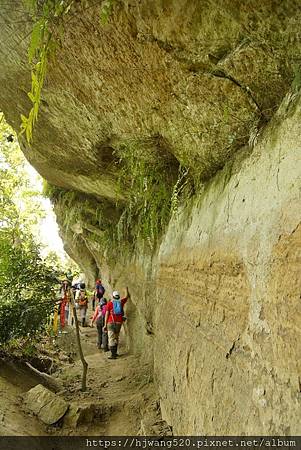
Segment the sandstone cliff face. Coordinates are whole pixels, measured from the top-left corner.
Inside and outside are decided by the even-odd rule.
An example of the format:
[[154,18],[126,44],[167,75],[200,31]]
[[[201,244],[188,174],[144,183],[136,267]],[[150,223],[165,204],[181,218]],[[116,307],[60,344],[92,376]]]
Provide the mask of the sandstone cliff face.
[[150,346],[154,351],[154,373],[160,392],[163,417],[173,425],[174,433],[207,434],[300,434],[300,307],[301,218],[300,201],[301,171],[300,154],[300,122],[301,106],[300,99],[290,116],[281,119],[281,109],[277,120],[266,129],[261,141],[247,158],[242,154],[210,183],[204,193],[193,205],[183,209],[181,216],[172,220],[157,255],[152,260],[143,258],[114,267],[114,285],[129,283],[136,311],[130,310],[129,325],[135,327],[134,334],[145,356]]
[[[155,379],[160,392],[162,413],[176,434],[300,434],[300,378],[301,374],[300,269],[301,108],[297,65],[300,57],[298,27],[299,1],[249,2],[245,7],[241,2],[151,1],[118,1],[108,26],[98,27],[96,7],[88,8],[74,17],[66,28],[62,48],[50,66],[38,123],[31,148],[21,139],[23,150],[30,161],[51,184],[60,188],[51,192],[66,249],[85,269],[91,281],[99,272],[110,287],[129,285],[132,298],[127,310],[129,343],[134,352],[153,362]],[[129,147],[133,148],[135,159],[145,158],[150,171],[159,159],[166,163],[160,175],[163,184],[171,186],[176,182],[178,167],[185,166],[194,195],[182,202],[156,246],[140,240],[132,253],[120,244],[121,253],[111,251],[105,230],[119,226],[123,209],[130,201],[131,180],[126,179],[122,190],[116,184],[122,166],[118,157]],[[20,9],[1,11],[0,70],[0,107],[14,128],[19,128],[19,115],[28,109],[29,68],[26,63],[27,34],[31,24]]]
[[[300,342],[300,242],[301,237],[300,218],[300,103],[292,118],[287,119],[275,129],[272,125],[251,156],[232,168],[231,178],[227,179],[227,170],[220,174],[211,184],[201,200],[201,205],[196,204],[189,215],[190,221],[185,216],[177,223],[171,224],[160,250],[156,280],[158,286],[156,316],[155,363],[166,417],[176,425],[176,432],[180,432],[184,420],[189,433],[242,433],[300,433]],[[168,315],[167,311],[176,307],[176,315]],[[172,355],[167,365],[167,355]]]

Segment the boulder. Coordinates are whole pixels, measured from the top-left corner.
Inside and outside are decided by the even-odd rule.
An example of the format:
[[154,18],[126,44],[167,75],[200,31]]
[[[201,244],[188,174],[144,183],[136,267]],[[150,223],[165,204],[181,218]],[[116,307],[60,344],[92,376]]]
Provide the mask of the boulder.
[[85,424],[90,424],[93,420],[95,416],[96,408],[94,404],[89,403],[85,403],[81,405],[71,404],[67,414],[64,418],[64,426],[71,428],[75,428],[80,425]]
[[138,434],[138,435],[147,436],[172,436],[172,430],[170,426],[168,425],[166,421],[162,420],[158,420],[154,422],[150,417],[146,416],[141,420],[140,427]]
[[66,413],[69,407],[69,404],[65,402],[62,398],[52,392],[40,384],[36,386],[30,390],[24,395],[24,399],[27,409],[34,413],[43,422],[48,425],[52,425],[59,421]]

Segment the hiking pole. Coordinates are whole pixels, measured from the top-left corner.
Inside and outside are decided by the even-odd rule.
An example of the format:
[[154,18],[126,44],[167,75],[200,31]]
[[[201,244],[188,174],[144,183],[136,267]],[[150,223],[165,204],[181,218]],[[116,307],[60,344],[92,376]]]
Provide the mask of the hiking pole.
[[86,379],[88,367],[88,364],[85,359],[84,356],[81,344],[80,333],[77,315],[77,313],[74,300],[75,299],[71,298],[71,301],[76,331],[76,336],[79,354],[83,366],[82,383],[82,389],[80,389],[84,392],[87,388],[86,383]]

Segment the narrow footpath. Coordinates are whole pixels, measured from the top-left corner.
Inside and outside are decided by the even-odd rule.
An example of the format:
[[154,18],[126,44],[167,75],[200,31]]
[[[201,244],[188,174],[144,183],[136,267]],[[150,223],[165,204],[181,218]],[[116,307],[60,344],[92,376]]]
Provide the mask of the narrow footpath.
[[[88,433],[92,435],[137,435],[141,429],[141,419],[153,410],[157,417],[158,407],[150,372],[150,367],[144,365],[133,356],[127,353],[123,338],[118,352],[120,356],[117,360],[108,360],[109,353],[105,353],[96,347],[96,328],[81,328],[81,338],[86,360],[89,366],[87,380],[87,392],[81,392],[81,382],[82,366],[79,359],[74,364],[64,365],[57,375],[63,381],[66,388],[64,395],[65,400],[81,407],[89,409],[89,405],[95,405],[96,416],[91,424],[78,425],[77,430],[64,428],[64,434],[81,435]],[[145,410],[147,404],[151,411]]]
[[151,368],[126,351],[124,335],[122,336],[118,360],[108,360],[108,354],[97,348],[96,343],[96,328],[80,328],[82,344],[86,360],[89,364],[87,379],[87,392],[81,392],[81,381],[82,367],[81,362],[75,355],[76,346],[74,328],[70,329],[56,340],[57,352],[59,359],[55,372],[50,375],[62,384],[63,388],[57,395],[62,398],[70,405],[68,414],[56,425],[48,426],[39,421],[25,406],[22,401],[22,397],[28,390],[42,382],[31,374],[19,373],[15,367],[10,368],[6,366],[5,370],[0,371],[0,392],[5,401],[0,410],[0,435],[87,435],[91,436],[134,435],[144,434],[161,435],[170,432],[161,418],[159,400],[152,378]]

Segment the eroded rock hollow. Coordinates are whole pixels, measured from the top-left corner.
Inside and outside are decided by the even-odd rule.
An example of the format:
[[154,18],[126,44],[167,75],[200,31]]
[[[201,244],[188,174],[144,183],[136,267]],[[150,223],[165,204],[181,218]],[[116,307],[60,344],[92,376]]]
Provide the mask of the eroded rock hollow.
[[[121,0],[115,3],[107,24],[99,24],[99,4],[76,2],[76,10],[71,17],[66,16],[58,49],[49,63],[38,118],[30,147],[22,134],[19,140],[26,157],[48,182],[48,194],[52,199],[67,252],[82,266],[91,281],[100,273],[108,286],[118,288],[128,285],[132,296],[127,310],[130,346],[135,355],[153,362],[154,378],[159,390],[163,417],[173,428],[174,434],[300,434],[301,318],[301,252],[301,156],[300,37],[301,1],[272,1]],[[20,2],[10,1],[0,8],[0,108],[16,131],[20,129],[20,115],[29,112],[30,67],[26,58],[33,21]]]

